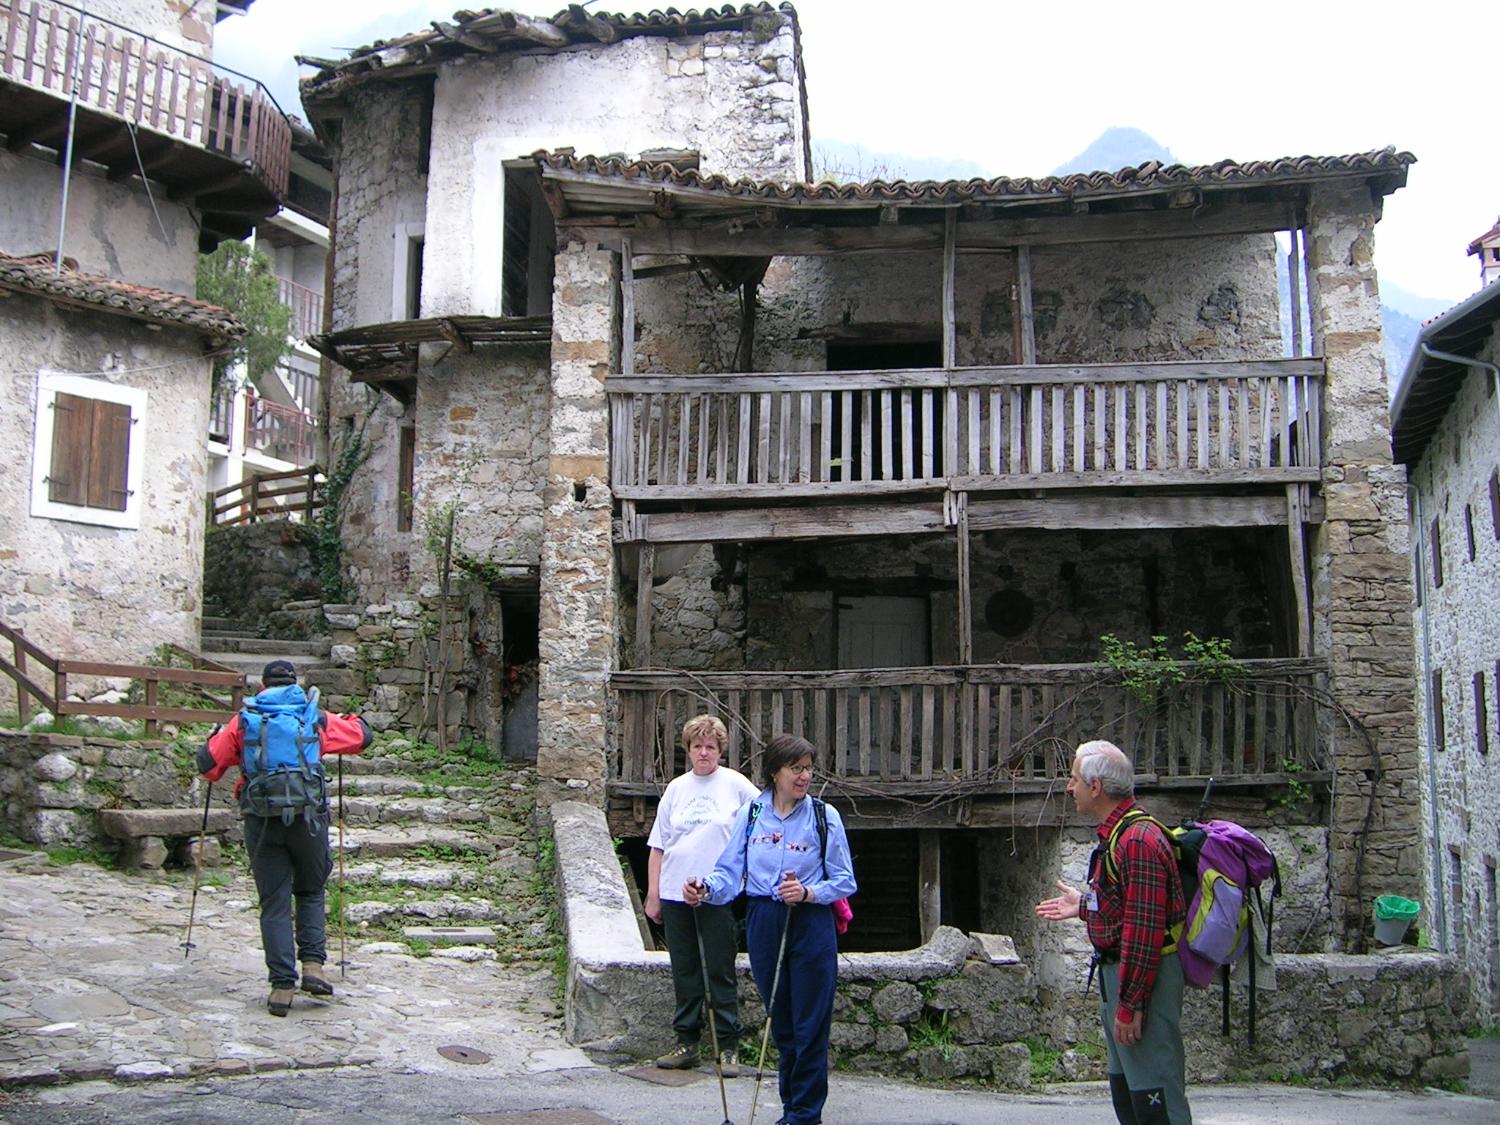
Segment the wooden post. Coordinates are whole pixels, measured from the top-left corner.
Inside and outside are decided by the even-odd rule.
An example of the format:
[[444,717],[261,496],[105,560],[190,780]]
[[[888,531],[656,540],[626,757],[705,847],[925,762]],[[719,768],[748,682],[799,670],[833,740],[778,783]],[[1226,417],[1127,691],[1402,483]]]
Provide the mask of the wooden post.
[[[16,686],[19,726],[24,727],[31,717],[30,695],[24,684],[18,679]],[[23,677],[27,675],[27,656],[24,646],[17,641],[13,641],[12,645],[15,668]]]
[[1286,488],[1290,571],[1296,617],[1297,657],[1307,658],[1311,655],[1309,600],[1304,542],[1305,504],[1303,494],[1304,485],[1288,484]]
[[956,540],[957,546],[958,624],[958,663],[966,665],[973,663],[972,644],[972,607],[971,603],[969,522],[967,506],[967,493],[958,493],[956,498],[957,512]]
[[919,918],[920,938],[923,943],[930,940],[941,921],[941,835],[937,830],[926,829],[919,831]]
[[[942,272],[942,299],[943,321],[942,350],[944,369],[952,369],[956,364],[956,235],[957,209],[950,208],[946,211],[944,219],[944,244]],[[950,417],[948,421],[949,428],[955,426],[955,419]]]
[[[145,678],[144,685],[145,704],[147,708],[154,708],[158,701],[158,682],[149,676]],[[148,716],[145,721],[145,733],[148,738],[156,738],[159,733],[159,721],[154,717]]]
[[1290,245],[1288,257],[1291,339],[1291,354],[1294,359],[1302,355],[1301,281],[1302,257],[1299,251],[1299,229],[1293,226],[1290,230]]
[[621,245],[621,373],[625,375],[633,374],[635,370],[635,304],[632,241],[624,239]]
[[252,475],[250,483],[248,523],[254,523],[258,520],[260,501],[259,492],[260,478]]
[[636,611],[635,668],[642,669],[650,667],[655,544],[643,541],[639,549],[637,602]]
[[1035,340],[1030,246],[1022,245],[1016,248],[1016,281],[1020,303],[1022,326],[1020,363],[1031,366],[1037,362]]

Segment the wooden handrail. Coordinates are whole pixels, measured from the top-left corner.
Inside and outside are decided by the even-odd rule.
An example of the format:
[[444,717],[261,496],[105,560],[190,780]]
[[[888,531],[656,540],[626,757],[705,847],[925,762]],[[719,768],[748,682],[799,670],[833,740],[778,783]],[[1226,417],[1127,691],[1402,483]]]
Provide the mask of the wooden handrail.
[[[31,717],[33,699],[54,715],[107,716],[144,720],[147,737],[156,737],[161,721],[200,722],[222,721],[239,711],[244,694],[244,675],[174,644],[166,646],[169,652],[194,663],[190,670],[152,665],[76,660],[54,657],[12,627],[0,621],[0,636],[12,643],[12,660],[0,659],[0,671],[16,684],[18,715],[23,726]],[[69,675],[126,678],[143,681],[145,704],[114,704],[66,698]],[[162,683],[202,689],[199,694],[213,702],[206,689],[228,689],[229,705],[198,709],[157,704],[158,690]],[[38,661],[51,672],[52,690],[32,679],[25,664],[28,656]]]
[[[257,522],[268,517],[291,518],[295,515],[307,523],[324,502],[319,488],[324,482],[322,470],[315,464],[305,469],[255,476],[212,492],[209,496],[209,518],[212,525],[234,525]],[[299,482],[285,487],[265,487],[291,481]],[[294,502],[283,502],[283,498],[300,496],[302,500]]]

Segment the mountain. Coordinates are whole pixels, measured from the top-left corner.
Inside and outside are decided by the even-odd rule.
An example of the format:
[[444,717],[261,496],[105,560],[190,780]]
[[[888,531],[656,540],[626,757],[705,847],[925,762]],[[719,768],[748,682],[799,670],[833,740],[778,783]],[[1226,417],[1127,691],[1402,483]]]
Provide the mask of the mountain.
[[1169,165],[1182,162],[1143,130],[1129,127],[1113,127],[1108,129],[1079,154],[1053,170],[1052,175],[1059,176],[1097,171],[1112,172],[1154,161]]

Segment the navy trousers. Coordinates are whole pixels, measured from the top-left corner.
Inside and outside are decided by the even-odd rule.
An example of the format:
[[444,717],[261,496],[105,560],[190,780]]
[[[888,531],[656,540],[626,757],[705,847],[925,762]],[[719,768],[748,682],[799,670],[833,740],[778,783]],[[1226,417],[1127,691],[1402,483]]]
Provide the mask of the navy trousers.
[[[245,840],[260,901],[260,924],[268,976],[273,988],[293,988],[297,980],[296,961],[326,962],[325,884],[333,864],[328,841],[327,813],[314,817],[311,825],[300,816],[289,826],[276,819],[245,815]],[[292,900],[295,895],[295,918]]]
[[[836,931],[831,907],[808,903],[789,908],[772,899],[751,897],[747,902],[747,941],[753,976],[771,1017],[771,1030],[779,1056],[779,1093],[786,1125],[819,1125],[828,1091],[828,1048],[837,971]],[[770,998],[784,926],[788,941],[773,1003]]]

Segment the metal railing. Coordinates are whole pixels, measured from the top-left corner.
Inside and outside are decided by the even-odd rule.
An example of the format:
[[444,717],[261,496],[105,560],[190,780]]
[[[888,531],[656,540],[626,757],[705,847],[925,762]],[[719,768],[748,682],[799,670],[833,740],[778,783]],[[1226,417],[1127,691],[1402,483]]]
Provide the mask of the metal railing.
[[[32,717],[34,706],[40,706],[59,718],[70,716],[115,717],[144,721],[146,737],[156,737],[161,721],[202,723],[224,721],[240,710],[244,688],[244,674],[175,645],[164,646],[170,655],[191,664],[189,668],[73,660],[54,657],[17,630],[0,621],[0,638],[10,642],[10,659],[0,655],[0,672],[9,677],[16,686],[18,715],[22,726]],[[108,677],[141,680],[144,703],[109,703],[68,699],[69,677]],[[163,687],[174,689],[202,702],[205,706],[183,707],[182,701],[161,703]]]
[[291,133],[289,122],[262,85],[249,79],[243,87],[217,73],[209,61],[53,0],[0,0],[0,77],[69,98],[75,89],[79,105],[229,157],[254,169],[267,188],[279,197],[286,192],[289,177]]
[[293,334],[299,341],[322,331],[324,297],[322,293],[288,279],[277,277],[280,301],[293,312]]
[[824,753],[819,766],[833,777],[886,782],[968,782],[1001,786],[1017,779],[1065,781],[1075,746],[1091,738],[1108,738],[1133,752],[1137,772],[1165,778],[1244,778],[1326,770],[1331,757],[1315,715],[1327,673],[1321,660],[1244,660],[1230,679],[1199,678],[1193,665],[1183,665],[1187,679],[1142,699],[1107,665],[980,665],[842,671],[698,673],[630,670],[613,674],[609,684],[619,703],[611,776],[625,784],[664,784],[683,770],[680,730],[690,716],[705,712],[720,715],[730,731],[727,761],[737,768],[751,767],[771,735],[786,732],[809,738]]
[[324,505],[320,489],[325,479],[317,464],[306,468],[284,473],[255,476],[211,493],[209,499],[209,520],[212,525],[235,525],[275,518],[310,522],[314,513]]
[[1074,366],[1034,366],[788,374],[644,375],[610,376],[612,488],[620,498],[643,500],[881,494],[908,491],[1306,481],[1318,479],[1321,453],[1322,359]]
[[271,402],[252,394],[246,395],[245,448],[299,466],[311,463],[316,454],[317,426],[315,417],[301,410]]

